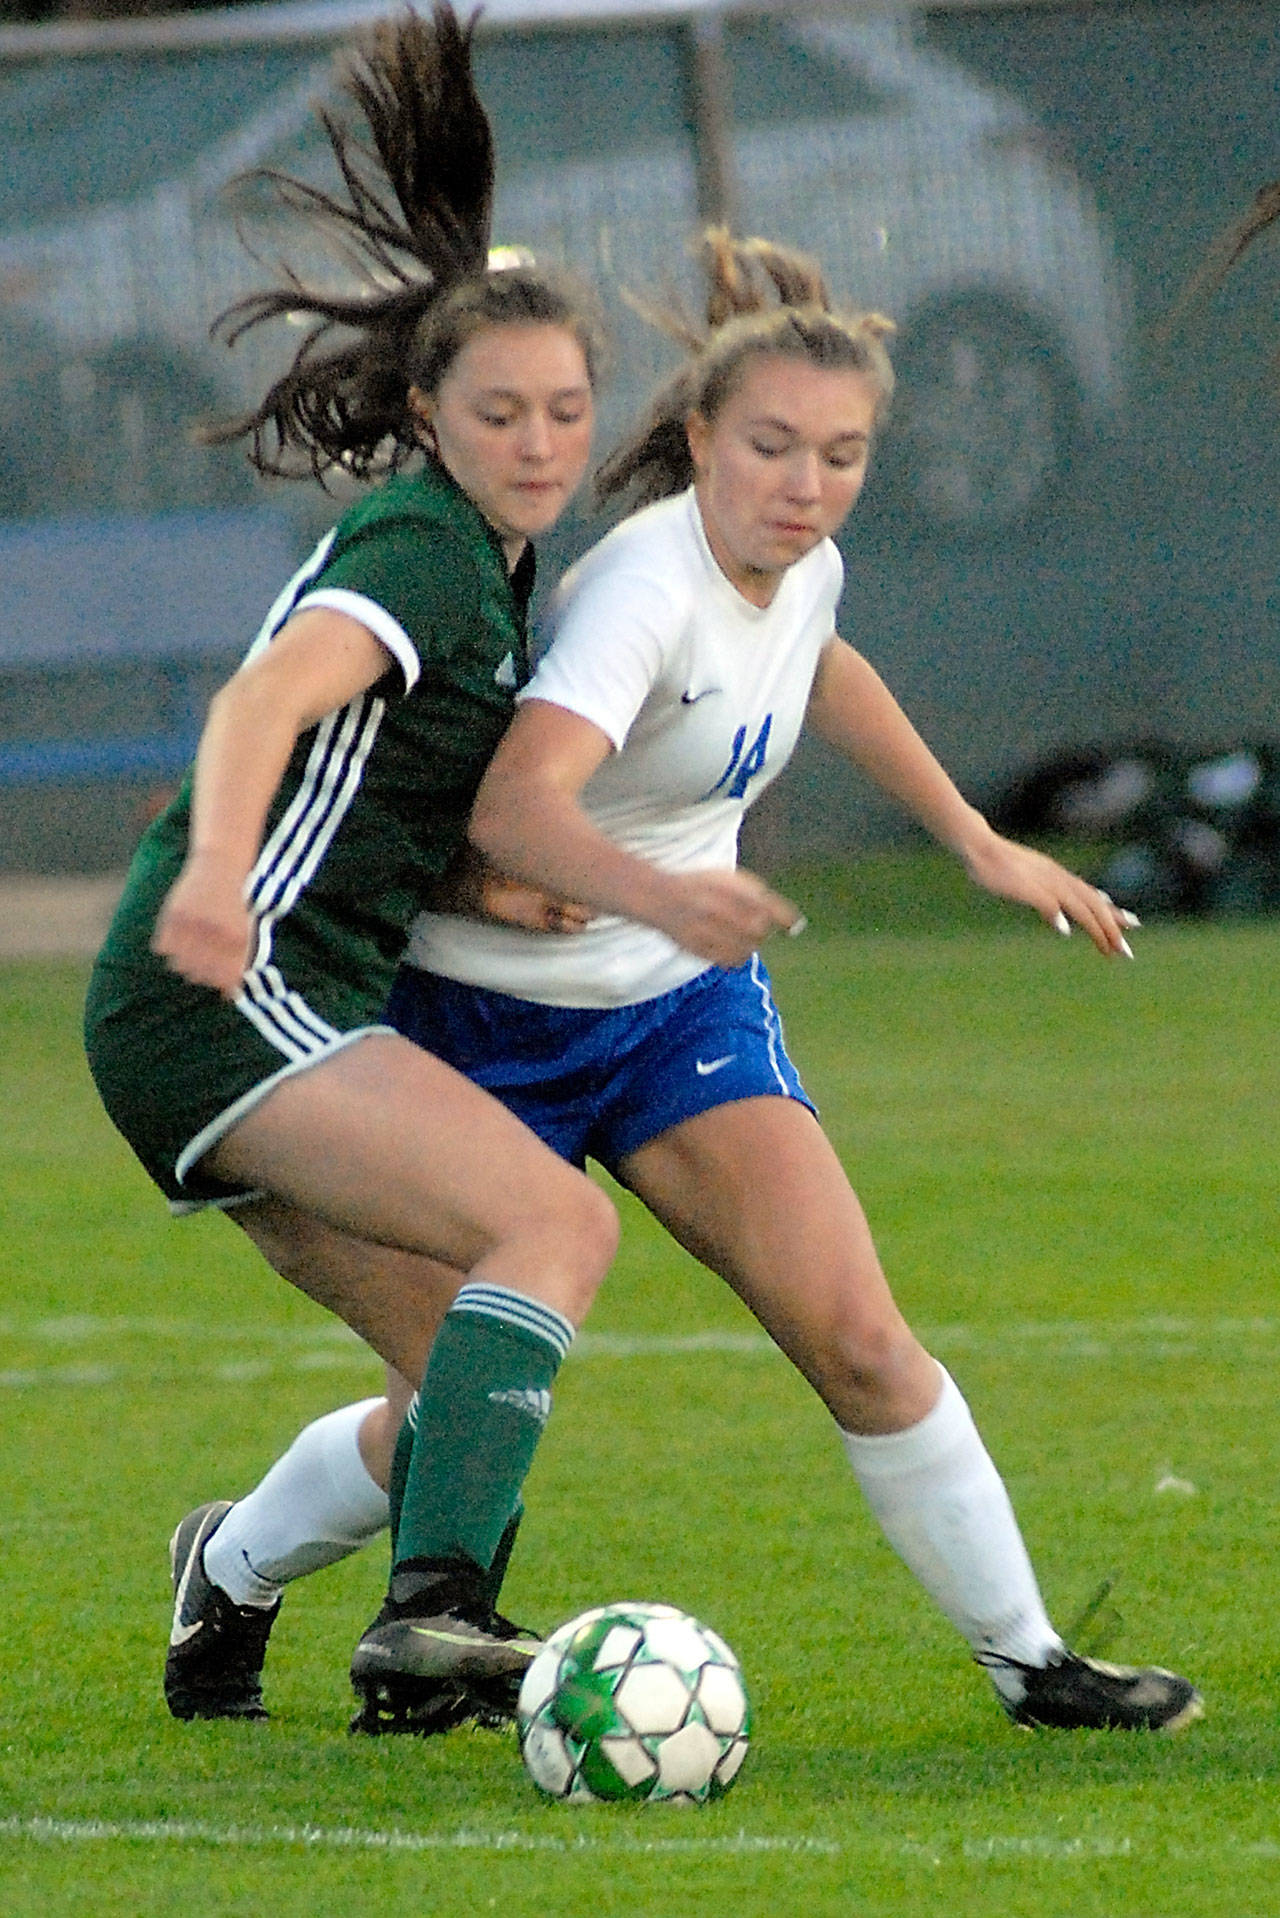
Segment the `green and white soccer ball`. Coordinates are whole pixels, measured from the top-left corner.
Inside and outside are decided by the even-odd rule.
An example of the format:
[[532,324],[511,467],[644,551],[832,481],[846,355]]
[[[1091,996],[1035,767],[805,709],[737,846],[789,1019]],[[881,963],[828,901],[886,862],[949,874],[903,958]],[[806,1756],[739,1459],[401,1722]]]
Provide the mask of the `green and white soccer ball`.
[[720,1636],[677,1608],[659,1604],[624,1602],[593,1608],[554,1631],[527,1671],[520,1690],[517,1717],[524,1763],[535,1784],[548,1796],[568,1802],[625,1801],[701,1804],[724,1795],[736,1778],[749,1747],[751,1712],[738,1660]]

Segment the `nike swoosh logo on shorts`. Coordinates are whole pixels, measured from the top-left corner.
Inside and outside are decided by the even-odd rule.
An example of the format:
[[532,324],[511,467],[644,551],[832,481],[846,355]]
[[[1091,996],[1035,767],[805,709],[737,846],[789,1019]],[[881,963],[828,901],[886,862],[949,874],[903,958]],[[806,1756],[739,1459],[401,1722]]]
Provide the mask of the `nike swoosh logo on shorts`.
[[695,1065],[696,1072],[700,1076],[707,1076],[718,1071],[731,1062],[736,1058],[736,1054],[727,1054],[710,1061],[696,1060]]

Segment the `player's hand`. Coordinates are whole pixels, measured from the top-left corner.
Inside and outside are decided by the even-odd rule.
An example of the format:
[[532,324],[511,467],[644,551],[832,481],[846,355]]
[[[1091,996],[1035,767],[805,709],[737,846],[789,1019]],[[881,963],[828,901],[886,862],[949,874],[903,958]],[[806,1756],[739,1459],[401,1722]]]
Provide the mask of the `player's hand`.
[[590,909],[505,874],[473,848],[468,848],[427,892],[425,901],[428,911],[464,915],[542,933],[571,934],[581,931],[594,915]]
[[173,971],[194,984],[210,987],[232,1002],[239,996],[249,961],[255,922],[244,902],[242,876],[226,872],[215,862],[192,854],[165,899],[152,936],[151,948]]
[[798,908],[748,872],[740,870],[713,870],[671,876],[672,908],[660,927],[685,950],[722,967],[735,967],[744,963],[767,936],[779,930],[800,930],[804,922]]
[[1074,922],[1083,928],[1099,951],[1107,956],[1134,957],[1124,934],[1140,924],[1135,915],[1117,906],[1106,895],[1045,854],[991,832],[963,856],[969,876],[994,895],[1031,906],[1049,926],[1066,936]]
[[594,915],[589,909],[513,879],[491,868],[486,872],[480,886],[477,906],[478,916],[526,930],[564,935],[581,932]]

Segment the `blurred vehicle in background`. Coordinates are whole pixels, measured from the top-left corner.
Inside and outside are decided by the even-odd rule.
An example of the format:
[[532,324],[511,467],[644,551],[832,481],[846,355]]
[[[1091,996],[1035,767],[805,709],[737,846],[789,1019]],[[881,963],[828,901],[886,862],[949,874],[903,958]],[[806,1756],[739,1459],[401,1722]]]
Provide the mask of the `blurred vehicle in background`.
[[[1126,307],[1122,278],[1096,205],[1071,170],[1048,154],[1026,109],[926,48],[911,10],[865,15],[716,16],[728,113],[718,162],[735,224],[817,252],[840,298],[887,311],[899,324],[900,397],[884,448],[880,481],[921,526],[978,534],[1013,525],[1051,499],[1089,425],[1114,409],[1122,392]],[[225,193],[234,176],[264,164],[327,181],[310,103],[332,92],[330,57],[310,44],[230,44],[162,55],[116,51],[59,62],[0,65],[0,131],[8,158],[0,214],[0,517],[236,503],[253,489],[239,454],[195,449],[183,434],[190,419],[256,396],[280,362],[280,347],[250,335],[233,355],[206,338],[211,318],[271,269],[286,235],[260,189]],[[599,25],[573,29],[572,46],[603,71],[598,122],[583,125],[580,151],[539,155],[536,128],[504,153],[497,233],[575,266],[600,285],[619,342],[618,375],[605,405],[605,437],[636,409],[670,355],[618,296],[617,280],[658,301],[692,288],[681,250],[706,211],[705,161],[680,110],[650,137],[642,126],[611,137],[628,113],[628,36]],[[290,260],[303,271],[341,277],[339,259],[299,256],[296,222],[287,229]],[[484,56],[501,58],[511,3],[482,24]],[[647,33],[684,34],[698,7],[687,18],[644,23]],[[521,38],[506,32],[506,59],[519,63]],[[556,8],[542,7],[537,20],[555,30]]]
[[885,444],[886,478],[924,524],[980,532],[998,529],[1034,513],[1065,477],[1082,434],[1116,408],[1122,393],[1129,306],[1120,267],[1094,199],[1069,166],[1054,158],[1027,109],[922,45],[913,15],[798,21],[781,30],[842,99],[840,110],[808,123],[800,134],[756,124],[740,140],[743,201],[753,221],[817,251],[841,293],[893,316],[900,329],[894,352],[901,389]]

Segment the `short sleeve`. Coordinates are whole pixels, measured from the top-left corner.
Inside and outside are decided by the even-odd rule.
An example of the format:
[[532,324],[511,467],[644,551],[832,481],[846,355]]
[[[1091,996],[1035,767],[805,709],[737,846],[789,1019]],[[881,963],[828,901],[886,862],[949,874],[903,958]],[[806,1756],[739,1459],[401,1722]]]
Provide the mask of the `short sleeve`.
[[570,573],[553,598],[543,632],[544,649],[531,680],[517,697],[547,700],[593,722],[620,751],[645,700],[662,676],[683,624],[677,599],[666,583],[638,572],[600,568],[581,576]]
[[309,606],[329,606],[363,622],[393,655],[404,677],[406,691],[411,689],[424,669],[454,656],[478,623],[480,594],[474,562],[464,542],[445,527],[407,518],[381,522],[354,535],[335,550],[298,604],[297,611]]

